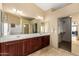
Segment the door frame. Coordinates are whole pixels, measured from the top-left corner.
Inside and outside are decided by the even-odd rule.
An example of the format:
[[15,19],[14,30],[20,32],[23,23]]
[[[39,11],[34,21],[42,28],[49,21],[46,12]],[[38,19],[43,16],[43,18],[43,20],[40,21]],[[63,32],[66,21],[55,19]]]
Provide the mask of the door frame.
[[24,25],[26,25],[27,24],[29,28],[29,34],[30,32],[30,24],[28,23],[23,23],[23,34],[24,32]]

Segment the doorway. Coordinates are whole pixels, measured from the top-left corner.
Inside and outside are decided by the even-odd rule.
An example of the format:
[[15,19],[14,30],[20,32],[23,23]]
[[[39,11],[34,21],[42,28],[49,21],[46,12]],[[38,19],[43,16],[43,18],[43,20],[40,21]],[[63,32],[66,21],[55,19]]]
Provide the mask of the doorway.
[[29,24],[24,24],[24,34],[29,34]]
[[60,48],[68,51],[71,52],[71,17],[67,16],[68,17],[62,17],[58,19],[58,47]]
[[36,23],[35,22],[32,26],[32,32],[34,33],[38,33],[38,24]]

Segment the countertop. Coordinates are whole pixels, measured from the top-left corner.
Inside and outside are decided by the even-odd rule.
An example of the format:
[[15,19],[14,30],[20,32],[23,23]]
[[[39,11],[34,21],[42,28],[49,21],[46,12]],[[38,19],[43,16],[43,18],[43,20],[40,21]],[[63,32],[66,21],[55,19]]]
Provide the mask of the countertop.
[[6,42],[11,41],[24,39],[36,37],[48,35],[51,35],[48,33],[34,33],[32,34],[24,34],[16,35],[12,35],[2,36],[0,39],[0,44],[2,42]]

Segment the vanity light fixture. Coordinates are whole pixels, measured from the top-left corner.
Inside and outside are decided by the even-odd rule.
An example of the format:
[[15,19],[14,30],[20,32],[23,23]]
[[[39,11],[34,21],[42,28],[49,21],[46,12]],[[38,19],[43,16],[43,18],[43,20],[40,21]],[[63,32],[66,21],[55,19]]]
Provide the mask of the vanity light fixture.
[[23,26],[26,27],[26,25]]
[[38,19],[43,20],[43,17],[41,16],[38,16],[34,18]]
[[14,13],[15,12],[18,11],[14,8],[12,9]]
[[22,14],[23,12],[19,10],[17,10],[18,15],[19,14]]
[[18,14],[23,14],[23,12],[14,8],[12,9],[13,11],[14,12]]
[[42,19],[44,18],[40,16],[36,16],[40,19]]
[[72,17],[71,15],[70,17]]

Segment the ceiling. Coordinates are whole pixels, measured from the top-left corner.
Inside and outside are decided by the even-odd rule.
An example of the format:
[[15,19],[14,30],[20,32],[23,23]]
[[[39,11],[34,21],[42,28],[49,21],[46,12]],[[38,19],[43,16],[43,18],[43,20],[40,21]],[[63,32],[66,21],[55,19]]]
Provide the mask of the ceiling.
[[[21,14],[21,16],[29,17],[34,18],[38,17],[36,18],[42,18],[43,15],[44,17],[45,12],[50,9],[52,8],[53,9],[58,9],[64,7],[66,5],[68,5],[68,3],[3,3],[3,9],[8,12],[10,12],[16,14]],[[16,12],[17,9],[19,11],[17,12]],[[16,9],[16,10],[15,10],[15,9]]]
[[[16,15],[20,14],[19,15],[21,14],[23,16],[32,17],[36,18],[35,17],[39,16],[43,16],[44,15],[44,11],[42,10],[34,4],[32,3],[3,3],[3,10],[7,12],[9,12],[13,14],[18,14]],[[19,12],[16,12],[17,11]]]
[[42,9],[42,10],[47,11],[47,10],[52,8],[53,9],[58,9],[63,7],[69,4],[70,3],[35,3],[35,5],[36,5]]

